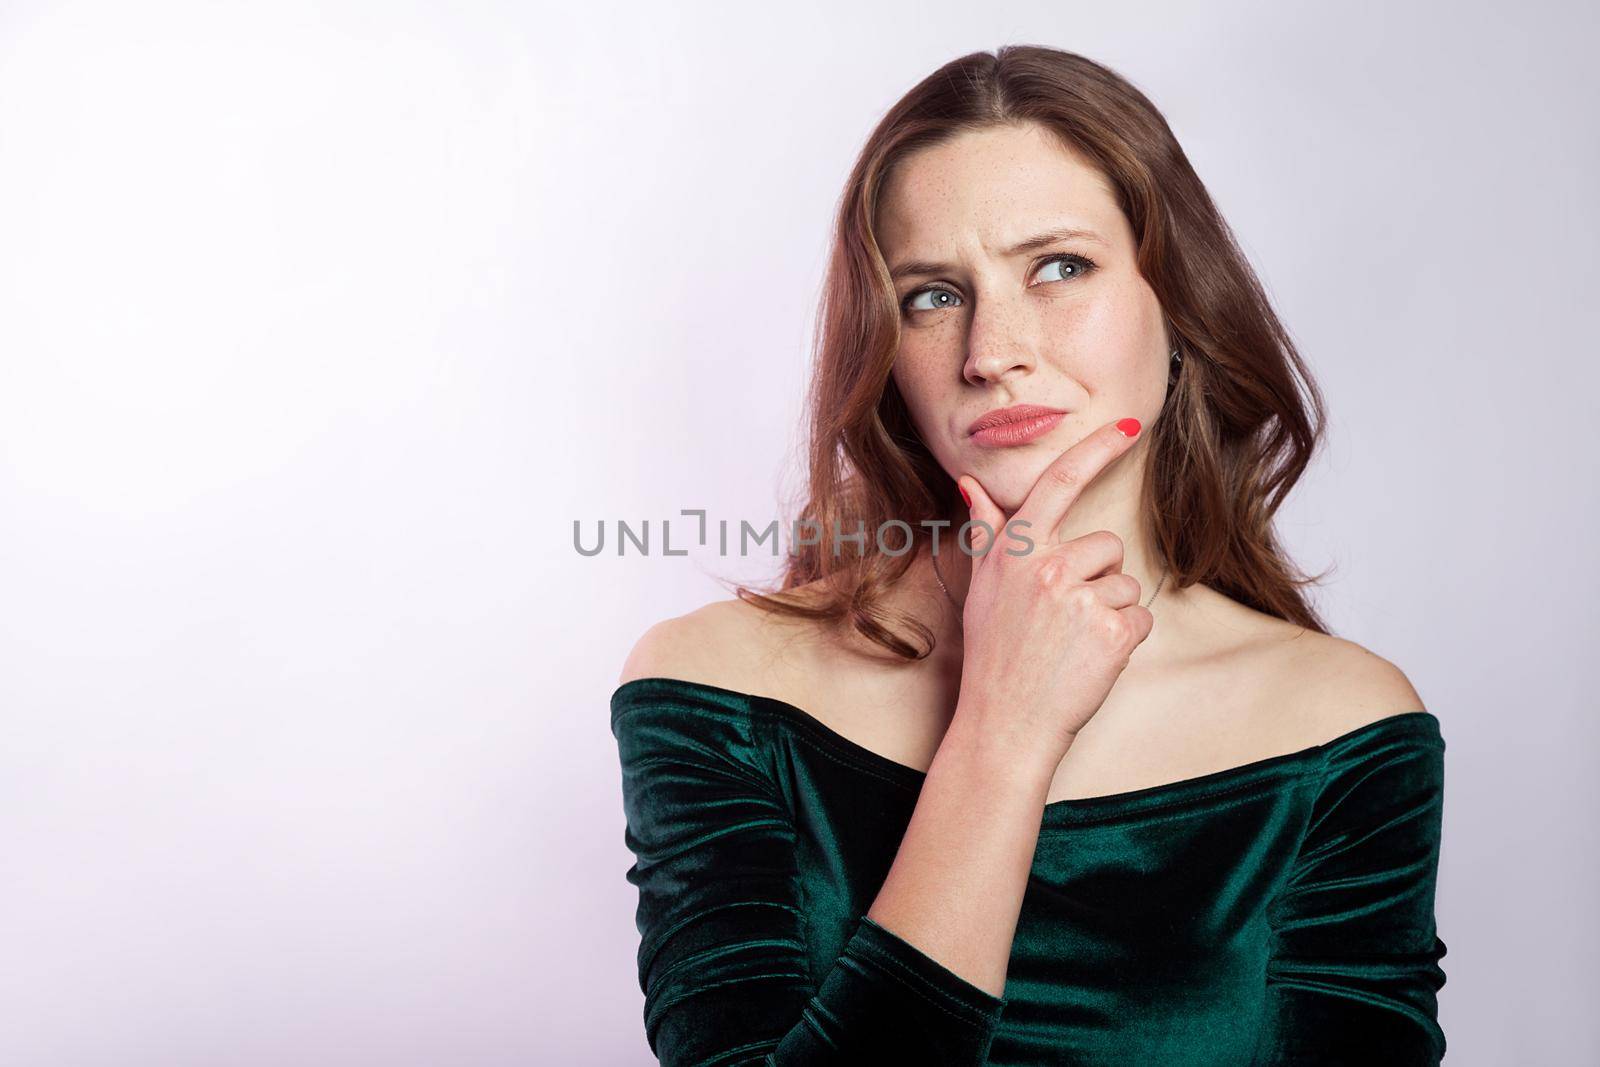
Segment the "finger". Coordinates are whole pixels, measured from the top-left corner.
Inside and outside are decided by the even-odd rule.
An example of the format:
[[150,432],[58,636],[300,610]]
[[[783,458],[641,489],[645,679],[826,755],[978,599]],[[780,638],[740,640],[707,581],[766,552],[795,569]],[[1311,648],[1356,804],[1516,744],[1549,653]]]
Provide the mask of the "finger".
[[1135,604],[1118,610],[1129,624],[1133,632],[1132,646],[1136,648],[1148,638],[1153,629],[1154,619],[1153,612],[1141,605]]
[[1102,426],[1062,453],[1041,475],[1013,519],[1026,521],[1033,536],[1048,543],[1054,541],[1056,529],[1086,486],[1112,462],[1130,449],[1139,432],[1139,420],[1128,418]]
[[1081,581],[1089,581],[1109,574],[1122,572],[1125,560],[1125,543],[1119,536],[1108,530],[1098,530],[1053,546],[1057,551],[1065,554],[1071,562],[1070,571]]
[[1006,521],[1004,513],[992,500],[975,477],[966,473],[956,480],[964,496],[969,500],[970,520],[987,524],[987,529],[983,526],[974,525],[970,532],[971,547],[970,552],[975,567],[986,557],[996,539],[1003,540],[1003,527]]
[[1138,603],[1142,594],[1142,587],[1136,578],[1118,569],[1112,572],[1085,582],[1107,606],[1118,609],[1124,608]]
[[1063,559],[1051,565],[1062,568],[1060,573],[1076,583],[1092,584],[1103,577],[1121,574],[1125,558],[1125,545],[1120,537],[1108,530],[1098,530],[1067,541],[1047,546],[1046,550]]

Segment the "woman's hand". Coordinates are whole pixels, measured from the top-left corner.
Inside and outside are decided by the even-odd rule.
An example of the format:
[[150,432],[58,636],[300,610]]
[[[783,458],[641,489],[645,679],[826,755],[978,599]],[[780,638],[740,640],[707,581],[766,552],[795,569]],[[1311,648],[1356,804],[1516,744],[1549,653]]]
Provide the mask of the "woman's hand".
[[[1009,520],[970,474],[957,480],[970,500],[971,519],[985,522],[996,534],[990,539],[982,527],[972,527],[972,574],[963,611],[963,671],[957,713],[978,717],[984,735],[1028,758],[1044,758],[1053,772],[1081,728],[1097,713],[1134,650],[1151,632],[1154,616],[1139,603],[1142,590],[1137,580],[1123,572],[1124,541],[1103,529],[1060,543],[1057,528],[1086,485],[1129,448],[1139,431],[1133,422],[1134,437],[1126,436],[1115,423],[1103,426],[1060,455],[1040,477],[1017,512]],[[1009,527],[1033,541],[1032,548],[1008,535]]]

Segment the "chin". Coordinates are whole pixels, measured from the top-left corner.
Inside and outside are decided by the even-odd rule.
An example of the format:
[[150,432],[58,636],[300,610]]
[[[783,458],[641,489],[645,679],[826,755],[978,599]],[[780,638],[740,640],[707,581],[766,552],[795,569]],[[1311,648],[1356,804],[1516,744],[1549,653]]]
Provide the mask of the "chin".
[[959,450],[954,464],[942,464],[953,483],[964,472],[977,479],[996,506],[1009,516],[1019,509],[1043,473],[1064,449],[1059,448],[1029,449],[1018,448],[1007,450],[991,450],[972,447]]

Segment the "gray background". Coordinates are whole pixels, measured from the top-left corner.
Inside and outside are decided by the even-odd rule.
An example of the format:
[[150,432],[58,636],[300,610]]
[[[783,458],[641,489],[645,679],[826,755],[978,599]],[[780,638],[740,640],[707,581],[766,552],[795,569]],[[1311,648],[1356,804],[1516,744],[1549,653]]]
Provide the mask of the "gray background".
[[1257,268],[1331,402],[1328,445],[1280,517],[1285,542],[1307,571],[1338,567],[1316,597],[1335,630],[1401,665],[1445,727],[1448,787],[1438,914],[1448,953],[1441,1016],[1453,1064],[1596,1062],[1596,570],[1595,329],[1596,23],[1593,5],[1418,4],[810,5],[149,4],[57,3],[0,7],[0,827],[0,1061],[22,1064],[647,1064],[609,696],[624,653],[648,624],[726,595],[711,579],[770,574],[770,559],[579,557],[571,523],[669,518],[685,507],[765,523],[793,490],[797,419],[830,215],[852,157],[886,106],[944,60],[1013,42],[1077,50],[1126,74],[1161,106]]

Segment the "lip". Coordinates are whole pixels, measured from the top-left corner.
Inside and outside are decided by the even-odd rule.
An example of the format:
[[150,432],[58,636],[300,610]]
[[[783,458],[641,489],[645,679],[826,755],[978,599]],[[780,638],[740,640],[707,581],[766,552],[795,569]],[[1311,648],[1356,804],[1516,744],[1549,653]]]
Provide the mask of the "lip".
[[1010,447],[1027,443],[1040,437],[1056,427],[1068,413],[1062,409],[1032,404],[1020,404],[986,413],[969,426],[968,433],[974,443],[986,447]]

